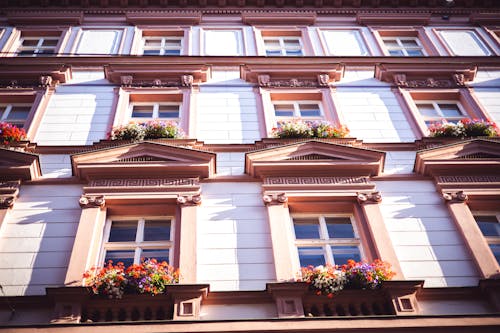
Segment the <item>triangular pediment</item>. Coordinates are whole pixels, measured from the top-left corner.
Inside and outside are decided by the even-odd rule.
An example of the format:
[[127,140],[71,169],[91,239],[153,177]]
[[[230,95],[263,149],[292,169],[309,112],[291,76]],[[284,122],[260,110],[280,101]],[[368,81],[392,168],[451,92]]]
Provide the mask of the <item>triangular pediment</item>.
[[385,153],[378,151],[330,143],[313,140],[303,142],[265,149],[247,153],[246,156],[246,173],[252,176],[260,177],[276,175],[293,175],[297,176],[302,175],[306,176],[313,175],[324,175],[368,176],[381,174],[383,168],[385,157]]
[[29,153],[2,148],[0,148],[0,180],[33,180],[41,176],[41,172],[39,158],[38,154]]
[[446,175],[485,174],[500,174],[500,142],[490,140],[476,139],[452,144],[436,148],[427,149],[417,152],[415,166],[415,172],[425,175],[436,176]]
[[215,173],[215,154],[213,153],[152,142],[140,142],[138,143],[126,144],[119,146],[75,154],[71,156],[72,162],[73,174],[78,178],[87,180],[92,179],[114,178],[147,177],[185,176],[194,177],[207,178]]

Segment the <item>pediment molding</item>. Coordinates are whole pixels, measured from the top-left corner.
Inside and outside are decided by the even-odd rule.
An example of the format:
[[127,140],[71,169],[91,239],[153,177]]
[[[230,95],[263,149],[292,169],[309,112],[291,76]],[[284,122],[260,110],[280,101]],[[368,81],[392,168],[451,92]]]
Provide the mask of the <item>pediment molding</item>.
[[[308,141],[274,147],[247,153],[245,163],[245,172],[251,176],[262,178],[277,176],[295,176],[299,177],[320,176],[328,176],[332,177],[347,176],[370,176],[379,175],[382,171],[386,153],[378,151],[335,144],[312,140]],[[323,157],[329,157],[329,159],[312,159],[302,158],[313,155],[319,155]]]
[[375,65],[375,78],[382,81],[394,84],[399,87],[410,88],[451,88],[465,86],[466,83],[474,80],[477,72],[477,66],[470,64],[432,63],[434,64],[396,63],[383,63]]
[[25,152],[2,148],[0,146],[0,180],[33,180],[39,178],[42,174],[40,166],[39,155]]
[[247,64],[240,67],[240,74],[242,79],[248,82],[256,84],[262,87],[328,87],[333,83],[338,81],[344,76],[344,65],[337,63],[321,63],[316,60],[306,63],[302,63],[296,67],[292,65],[282,63],[254,64]]
[[212,176],[215,172],[215,154],[199,150],[174,146],[160,143],[148,142],[139,142],[75,154],[71,155],[73,175],[80,179],[89,181],[99,179],[125,179],[150,178],[155,179],[169,177],[194,177],[207,178]]
[[456,143],[436,148],[426,149],[417,152],[414,171],[422,175],[435,177],[444,176],[487,176],[500,175],[500,142],[480,139],[475,139]]
[[53,86],[59,83],[67,83],[72,77],[71,66],[66,65],[30,64],[19,66],[14,66],[7,64],[2,64],[0,67],[0,87],[6,87],[14,89],[16,88],[31,87],[44,87]]
[[203,64],[173,64],[166,61],[161,63],[141,62],[134,61],[130,63],[110,64],[104,66],[105,77],[111,82],[122,86],[129,87],[188,87],[205,82],[211,77],[211,66]]

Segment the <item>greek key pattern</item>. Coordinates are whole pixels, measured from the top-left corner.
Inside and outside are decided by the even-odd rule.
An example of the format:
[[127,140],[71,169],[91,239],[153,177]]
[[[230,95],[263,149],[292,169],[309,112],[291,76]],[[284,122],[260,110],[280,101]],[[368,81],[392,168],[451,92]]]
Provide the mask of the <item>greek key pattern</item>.
[[188,187],[195,186],[199,186],[199,182],[198,178],[166,178],[162,179],[106,179],[92,180],[89,185],[91,187],[180,187],[184,186]]
[[486,175],[468,176],[464,175],[462,176],[441,176],[437,177],[437,181],[440,183],[499,183],[500,181],[500,176],[496,175]]
[[367,177],[267,177],[264,181],[264,185],[340,185],[363,184],[369,184],[369,181]]

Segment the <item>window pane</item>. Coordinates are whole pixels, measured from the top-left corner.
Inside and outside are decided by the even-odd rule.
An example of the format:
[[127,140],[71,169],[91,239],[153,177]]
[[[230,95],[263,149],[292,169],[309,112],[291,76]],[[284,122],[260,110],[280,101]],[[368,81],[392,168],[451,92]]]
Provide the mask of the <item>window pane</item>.
[[325,265],[326,262],[324,254],[324,249],[320,247],[299,247],[298,250],[299,256],[300,266],[304,267],[310,265],[315,267],[321,265]]
[[416,40],[412,39],[407,39],[409,40],[401,40],[401,43],[404,45],[402,46],[409,47],[417,47],[419,46]]
[[280,45],[279,40],[269,40],[269,39],[264,41],[266,48],[273,49],[280,49]]
[[38,45],[39,39],[25,39],[24,41],[23,39],[22,46],[29,47],[34,47]]
[[106,253],[105,260],[104,264],[106,265],[110,259],[113,263],[115,265],[121,262],[125,265],[125,267],[132,265],[134,262],[134,250],[107,250]]
[[355,261],[361,261],[361,257],[358,246],[333,246],[331,247],[335,265],[339,265],[346,264],[349,259],[351,259]]
[[435,117],[439,116],[439,115],[432,104],[418,104],[417,106],[422,116],[426,117]]
[[141,254],[141,259],[147,260],[148,259],[155,259],[159,262],[165,261],[165,262],[169,263],[169,249],[144,249]]
[[113,221],[111,227],[109,239],[109,242],[135,242],[136,236],[137,225],[138,221]]
[[444,117],[458,117],[462,116],[462,114],[459,109],[457,104],[439,104],[440,109]]
[[160,105],[159,108],[159,112],[158,117],[161,118],[178,118],[179,116],[179,106],[177,105]]
[[391,48],[398,48],[399,46],[396,40],[384,40],[384,45],[385,43],[386,47]]
[[399,50],[389,50],[389,54],[392,56],[404,56],[404,55],[403,51]]
[[11,110],[9,114],[6,119],[11,120],[23,120],[27,119],[28,116],[30,111],[31,106],[12,106]]
[[143,55],[160,55],[160,50],[144,50],[143,53]]
[[47,47],[47,46],[49,47],[53,47],[57,46],[58,42],[58,39],[44,39],[43,44],[42,42],[42,46]]
[[492,216],[475,216],[475,219],[478,224],[479,227],[484,236],[487,236],[500,237],[500,223],[498,223],[496,216],[490,215]]
[[318,104],[299,104],[300,114],[301,116],[306,117],[314,117],[321,116],[321,112]]
[[266,50],[266,55],[271,56],[279,56],[281,55],[281,51],[279,50]]
[[284,39],[284,43],[286,48],[289,49],[300,49],[300,41],[297,39]]
[[294,227],[296,239],[320,239],[320,234],[319,223],[317,219],[308,219],[304,218],[300,219],[294,219]]
[[170,48],[180,48],[181,46],[181,40],[179,39],[167,39],[165,42],[165,47]]
[[153,116],[153,106],[151,105],[134,105],[133,108],[132,117],[137,118],[152,118]]
[[408,56],[422,56],[424,55],[422,51],[420,50],[407,50]]
[[164,51],[164,54],[167,55],[180,55],[180,49],[168,49]]
[[500,244],[490,244],[489,246],[498,263],[500,264]]
[[280,117],[293,117],[294,115],[294,106],[291,104],[275,104],[274,106],[275,112],[275,116]]
[[354,231],[351,222],[350,218],[346,217],[332,217],[328,218],[325,218],[325,220],[328,232],[329,238],[355,238]]
[[153,241],[166,240],[170,240],[171,223],[170,220],[159,221],[157,220],[146,220],[144,228],[144,241]]
[[286,55],[291,56],[301,56],[302,54],[302,50],[286,50]]
[[146,48],[147,47],[154,47],[158,48],[161,47],[161,39],[146,39],[144,44]]

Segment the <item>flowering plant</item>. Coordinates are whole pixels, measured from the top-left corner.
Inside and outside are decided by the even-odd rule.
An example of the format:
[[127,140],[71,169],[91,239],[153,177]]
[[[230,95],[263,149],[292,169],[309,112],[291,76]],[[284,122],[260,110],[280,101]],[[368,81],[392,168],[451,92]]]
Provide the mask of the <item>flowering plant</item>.
[[316,266],[318,267],[309,266],[301,268],[302,280],[310,285],[310,287],[318,295],[325,295],[331,299],[335,292],[339,291],[345,288],[358,289],[375,289],[379,287],[382,281],[390,280],[396,274],[390,270],[390,264],[377,259],[373,263],[357,262],[353,260],[348,260],[347,264],[333,266],[328,264],[324,266]]
[[125,267],[120,261],[117,265],[113,265],[111,259],[106,266],[100,268],[94,267],[83,274],[84,280],[84,285],[91,287],[94,294],[105,295],[109,298],[121,298],[128,283],[125,272]]
[[456,137],[460,138],[469,137],[483,136],[492,137],[500,135],[500,131],[494,122],[481,120],[464,118],[460,120],[456,123],[436,123],[432,124],[429,128],[431,137]]
[[340,126],[336,127],[327,121],[307,121],[299,119],[295,119],[288,121],[279,121],[276,127],[272,129],[272,135],[277,138],[341,138],[346,137],[349,133],[349,129],[345,126]]
[[164,261],[160,263],[155,259],[147,259],[137,266],[137,264],[129,266],[126,270],[126,275],[130,287],[134,288],[139,293],[149,293],[152,295],[160,294],[165,292],[166,285],[177,283],[179,282],[179,271],[175,269]]
[[0,143],[7,144],[11,142],[19,141],[27,139],[26,138],[26,133],[24,129],[21,129],[16,126],[9,123],[4,122],[0,122]]
[[85,286],[90,287],[94,294],[107,296],[109,298],[122,298],[124,293],[147,293],[154,295],[165,293],[167,284],[174,284],[179,282],[179,271],[175,269],[164,261],[160,263],[155,259],[142,260],[141,264],[135,264],[125,268],[123,263],[119,262],[117,265],[113,265],[111,259],[106,266],[98,268],[94,267],[87,271],[83,274]]
[[126,125],[114,127],[108,135],[109,139],[114,140],[125,140],[140,141],[146,139],[169,138],[180,138],[184,137],[184,133],[177,123],[172,121],[165,121],[154,120],[142,123],[131,122]]

